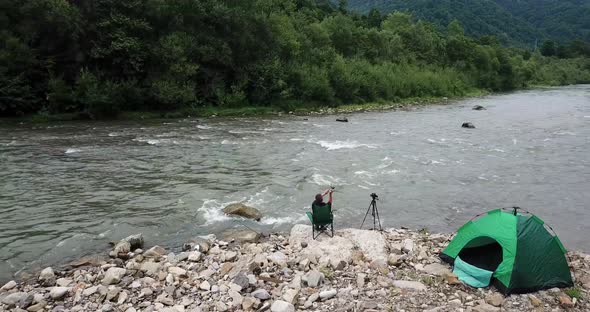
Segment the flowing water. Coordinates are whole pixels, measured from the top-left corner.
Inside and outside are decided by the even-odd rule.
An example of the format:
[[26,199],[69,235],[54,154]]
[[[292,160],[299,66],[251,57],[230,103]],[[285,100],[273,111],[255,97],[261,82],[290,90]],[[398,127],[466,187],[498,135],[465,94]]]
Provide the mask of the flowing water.
[[[0,280],[6,280],[20,270],[40,268],[82,255],[105,251],[109,242],[142,231],[148,243],[176,247],[194,236],[246,226],[266,232],[287,230],[295,223],[308,223],[304,214],[316,193],[333,185],[336,228],[359,226],[367,210],[372,192],[379,194],[378,210],[384,227],[427,228],[431,231],[453,231],[476,214],[498,207],[520,206],[537,214],[555,229],[567,248],[590,251],[590,209],[590,85],[521,92],[460,101],[449,105],[424,107],[415,110],[350,114],[350,123],[337,123],[334,116],[223,119],[219,118],[134,122],[75,122],[35,125],[0,121]],[[226,205],[240,200],[261,210],[265,216],[260,223],[228,218],[219,211]],[[462,129],[461,124],[466,121],[474,122],[476,129]],[[486,111],[475,111],[470,108],[477,104],[487,107]]]

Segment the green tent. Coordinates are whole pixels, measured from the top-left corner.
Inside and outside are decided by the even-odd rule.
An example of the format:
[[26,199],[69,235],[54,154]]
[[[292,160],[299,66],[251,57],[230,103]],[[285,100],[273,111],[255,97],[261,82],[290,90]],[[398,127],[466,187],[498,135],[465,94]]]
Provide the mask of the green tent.
[[487,286],[491,283],[504,294],[529,292],[556,287],[572,287],[573,283],[567,260],[565,255],[566,251],[558,238],[550,227],[546,226],[542,220],[532,214],[519,212],[517,207],[512,211],[498,209],[479,216],[468,222],[460,228],[445,250],[440,254],[443,260],[456,266],[454,272],[466,283],[478,287]]

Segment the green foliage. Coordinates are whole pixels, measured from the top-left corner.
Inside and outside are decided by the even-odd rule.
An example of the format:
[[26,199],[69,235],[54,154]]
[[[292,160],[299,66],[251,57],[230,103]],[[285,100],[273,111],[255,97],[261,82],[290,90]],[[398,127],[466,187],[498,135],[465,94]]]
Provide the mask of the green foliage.
[[565,293],[571,298],[575,298],[579,300],[583,299],[583,295],[581,289],[577,287],[572,287],[574,288],[569,288],[565,289]]
[[[449,5],[458,5],[458,0],[441,1],[444,10],[433,9],[436,25],[426,22],[405,11],[384,15],[375,8],[365,17],[347,11],[347,1],[275,0],[238,1],[222,0],[98,0],[94,1],[30,0],[16,1],[0,0],[0,116],[11,116],[34,113],[38,120],[48,120],[50,115],[80,115],[92,118],[114,118],[124,112],[126,116],[148,116],[128,113],[132,111],[148,111],[156,117],[237,113],[246,115],[279,109],[287,112],[309,107],[332,107],[363,103],[403,102],[408,99],[459,96],[482,90],[509,90],[542,84],[554,85],[589,82],[590,47],[586,41],[578,40],[567,43],[555,41],[553,49],[541,49],[542,54],[529,50],[502,47],[501,44],[519,39],[509,34],[520,31],[525,36],[540,35],[520,24],[511,25],[508,17],[499,14],[497,23],[483,29],[475,22],[477,17],[483,19],[495,14],[504,4],[490,8],[484,3],[469,2],[466,8],[474,11],[468,14],[452,7],[459,14],[451,19]],[[424,0],[413,3],[418,6],[434,3]],[[473,35],[492,34],[474,40]]]
[[590,42],[590,7],[587,1],[577,0],[494,0],[488,1],[442,0],[349,0],[349,7],[357,12],[367,13],[374,8],[386,13],[398,11],[410,12],[420,18],[436,24],[439,29],[444,29],[452,20],[457,20],[465,27],[467,34],[477,37],[491,35],[497,36],[503,43],[533,48],[536,39],[549,38],[563,43],[577,39]]

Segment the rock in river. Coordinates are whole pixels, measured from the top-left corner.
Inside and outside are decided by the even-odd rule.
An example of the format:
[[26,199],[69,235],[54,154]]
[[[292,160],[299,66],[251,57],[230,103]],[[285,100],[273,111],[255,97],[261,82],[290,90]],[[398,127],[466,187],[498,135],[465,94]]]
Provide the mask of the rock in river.
[[462,128],[466,128],[473,129],[476,127],[470,122],[466,122],[462,124]]
[[225,207],[223,210],[224,213],[230,215],[235,215],[240,216],[258,221],[262,218],[262,214],[255,208],[244,205],[246,204],[240,203],[234,203]]
[[486,110],[486,108],[480,105],[476,105],[471,109],[476,110]]

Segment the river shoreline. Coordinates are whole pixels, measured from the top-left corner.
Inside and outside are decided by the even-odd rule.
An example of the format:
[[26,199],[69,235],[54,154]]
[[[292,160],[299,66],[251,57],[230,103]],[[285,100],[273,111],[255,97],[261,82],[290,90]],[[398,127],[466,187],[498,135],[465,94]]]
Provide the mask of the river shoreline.
[[587,299],[590,288],[590,255],[572,251],[568,255],[576,287],[571,289],[551,289],[530,294],[503,296],[493,288],[477,289],[462,285],[450,271],[450,267],[439,260],[438,255],[452,237],[448,234],[437,234],[401,229],[389,229],[381,233],[373,231],[353,229],[337,230],[334,239],[323,235],[317,240],[311,240],[311,226],[295,225],[289,234],[272,234],[262,240],[245,232],[235,233],[234,238],[218,239],[211,235],[194,239],[183,246],[184,252],[172,253],[159,246],[151,246],[145,250],[135,248],[140,245],[137,237],[118,242],[110,258],[85,257],[59,270],[47,268],[23,281],[6,283],[0,291],[0,311],[164,311],[168,312],[197,311],[289,311],[302,310],[325,311],[540,311],[587,311],[590,307]]
[[[364,112],[406,110],[429,105],[445,105],[458,101],[502,93],[494,93],[483,90],[472,90],[461,96],[419,97],[402,99],[398,101],[387,101],[352,104],[345,104],[332,107],[324,104],[312,104],[294,107],[290,109],[273,106],[253,106],[234,108],[205,107],[165,112],[143,111],[123,111],[117,117],[96,120],[103,121],[115,120],[124,121],[153,120],[161,119],[166,120],[189,118],[241,117],[259,117],[282,116],[286,115],[307,116],[348,114]],[[90,120],[87,115],[76,112],[74,113],[61,113],[57,114],[39,113],[13,118],[4,118],[4,120],[20,123],[24,122],[31,123],[61,122]]]

